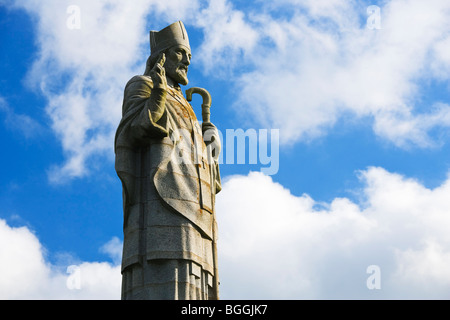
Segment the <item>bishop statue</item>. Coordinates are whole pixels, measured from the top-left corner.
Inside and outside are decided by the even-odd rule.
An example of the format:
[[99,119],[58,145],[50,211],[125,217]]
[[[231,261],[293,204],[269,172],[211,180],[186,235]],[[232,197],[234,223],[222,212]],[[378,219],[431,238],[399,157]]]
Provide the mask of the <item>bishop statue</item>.
[[[192,56],[187,32],[183,23],[178,21],[159,31],[150,31],[151,53],[147,61],[145,72],[130,79],[125,86],[121,120],[115,137],[116,171],[122,183],[123,195],[123,229],[124,235],[122,265],[122,299],[203,299],[218,299],[217,225],[215,215],[215,196],[221,189],[218,159],[220,144],[218,130],[209,120],[210,97],[206,90],[199,88],[191,88],[184,97],[180,85],[188,85],[188,70]],[[190,103],[192,93],[200,93],[204,100],[201,125]]]

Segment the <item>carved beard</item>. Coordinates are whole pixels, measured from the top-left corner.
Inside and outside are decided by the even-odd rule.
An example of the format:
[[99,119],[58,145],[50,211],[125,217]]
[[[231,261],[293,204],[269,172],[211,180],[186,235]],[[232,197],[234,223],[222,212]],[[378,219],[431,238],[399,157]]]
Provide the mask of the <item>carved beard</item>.
[[189,81],[187,75],[188,67],[183,64],[179,63],[176,65],[169,65],[168,67],[166,62],[166,75],[172,79],[175,82],[182,85],[187,85]]

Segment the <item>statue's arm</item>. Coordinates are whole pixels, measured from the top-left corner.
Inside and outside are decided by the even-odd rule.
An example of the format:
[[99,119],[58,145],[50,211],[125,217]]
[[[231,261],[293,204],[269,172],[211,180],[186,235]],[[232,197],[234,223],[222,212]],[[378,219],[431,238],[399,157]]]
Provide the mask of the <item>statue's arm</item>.
[[153,88],[152,82],[148,77],[138,76],[126,86],[124,104],[126,110],[125,115],[130,119],[129,132],[129,138],[133,140],[134,145],[139,145],[146,144],[150,138],[162,138],[168,135],[168,125],[166,108],[165,107],[167,91],[161,88]]
[[167,80],[164,66],[166,58],[164,53],[159,55],[157,61],[149,73],[150,77],[146,76],[138,76],[131,80],[131,86],[127,86],[129,93],[126,89],[125,97],[129,96],[131,103],[135,102],[138,106],[131,107],[131,111],[137,109],[138,115],[133,120],[131,127],[132,136],[135,142],[140,142],[144,144],[148,143],[149,138],[161,138],[168,135],[168,122],[166,108],[167,84]]

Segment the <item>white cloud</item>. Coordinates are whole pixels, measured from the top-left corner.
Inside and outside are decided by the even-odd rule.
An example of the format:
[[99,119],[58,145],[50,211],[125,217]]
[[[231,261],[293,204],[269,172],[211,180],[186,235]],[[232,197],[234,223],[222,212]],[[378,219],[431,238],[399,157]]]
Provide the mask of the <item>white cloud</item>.
[[[415,145],[426,147],[433,145],[433,139],[428,134],[435,128],[448,130],[449,120],[440,118],[440,112],[449,113],[450,107],[431,97],[431,105],[425,105],[421,100],[426,92],[421,86],[427,86],[431,79],[447,82],[450,52],[448,44],[450,5],[448,1],[391,0],[381,7],[381,29],[370,30],[365,26],[366,6],[347,1],[284,1],[267,4],[276,14],[270,14],[268,10],[255,11],[251,17],[253,29],[258,32],[260,40],[246,55],[251,58],[245,61],[253,67],[253,71],[241,73],[237,86],[240,98],[237,104],[239,110],[248,110],[251,116],[263,125],[282,129],[281,136],[283,142],[290,143],[311,139],[324,134],[344,115],[351,115],[363,121],[373,121],[374,132],[400,147]],[[288,15],[276,16],[282,7],[291,9]],[[425,118],[427,125],[420,124]]]
[[[428,240],[421,248],[415,249],[409,249],[402,252],[398,252],[396,257],[397,267],[396,271],[392,277],[394,283],[408,283],[416,291],[420,290],[422,295],[432,298],[448,298],[448,293],[450,286],[450,272],[447,270],[450,263],[450,251],[448,247],[441,244],[437,241],[433,240]],[[421,296],[416,293],[416,298]]]
[[[95,2],[81,1],[77,5],[80,9],[80,29],[70,30],[67,25],[69,3],[62,1],[41,2],[16,0],[14,4],[39,17],[37,39],[41,52],[32,69],[29,82],[39,87],[49,101],[46,110],[52,121],[52,128],[60,139],[67,158],[66,164],[56,166],[49,171],[50,180],[56,182],[85,175],[89,166],[85,163],[95,154],[111,154],[113,135],[119,119],[123,85],[133,74],[142,72],[148,45],[144,21],[148,15],[169,21],[181,18],[203,30],[205,34],[204,41],[199,50],[200,61],[209,73],[219,74],[225,64],[232,70],[239,88],[238,104],[244,104],[260,125],[283,128],[281,137],[283,142],[294,142],[300,139],[310,139],[322,134],[339,119],[342,113],[349,113],[365,119],[374,118],[374,132],[402,146],[412,143],[427,147],[433,144],[427,133],[436,127],[449,127],[448,117],[440,116],[449,113],[449,105],[436,103],[429,112],[418,113],[412,100],[420,93],[416,81],[422,77],[433,76],[445,81],[449,79],[442,70],[448,69],[447,3],[443,1],[427,2],[426,6],[419,1],[390,0],[382,9],[382,30],[368,30],[360,25],[360,16],[365,14],[363,6],[349,1],[297,1],[265,2],[244,12],[225,0],[197,1],[173,1],[164,3],[143,0],[130,7],[126,1]],[[291,8],[289,16],[279,16],[270,12],[278,12],[281,7]],[[251,72],[242,72],[242,63],[252,65]]]
[[241,68],[240,59],[241,55],[251,54],[260,37],[259,33],[250,24],[244,12],[235,9],[229,1],[225,0],[209,0],[207,7],[197,13],[191,22],[204,31],[204,40],[197,53],[198,59],[204,66],[206,73],[214,73],[224,69],[227,71]]
[[0,97],[0,110],[5,116],[5,126],[9,128],[14,130],[18,130],[25,138],[30,139],[34,138],[40,135],[43,131],[42,125],[32,118],[27,115],[23,114],[16,113],[9,105],[3,97]]
[[37,18],[36,39],[39,50],[38,56],[27,77],[28,84],[39,89],[48,101],[45,111],[51,120],[52,129],[60,140],[67,160],[64,164],[58,164],[49,170],[49,180],[56,183],[88,174],[89,160],[95,155],[101,155],[112,158],[114,134],[120,120],[124,85],[134,74],[142,74],[149,49],[146,19],[150,11],[161,19],[181,15],[189,9],[195,8],[195,1],[172,1],[163,3],[153,0],[144,0],[134,1],[132,6],[126,0],[102,1],[78,1],[75,5],[78,9],[79,16],[77,28],[68,28],[73,22],[74,11],[67,9],[75,3],[68,1],[27,1],[18,0],[9,2],[13,7],[25,9],[29,14]]
[[122,251],[122,243],[120,239],[116,237],[113,237],[110,241],[103,245],[100,249],[101,252],[108,254],[116,265],[120,264],[121,263]]
[[[105,262],[83,262],[68,268],[70,266],[55,266],[46,261],[47,256],[46,251],[35,234],[28,227],[12,228],[4,220],[0,220],[0,259],[2,263],[0,267],[0,299],[6,300],[19,299],[33,300],[38,299],[120,299],[121,284],[120,265],[115,265]],[[72,286],[73,281],[79,281],[79,286]],[[112,242],[107,245],[111,248]]]
[[[306,195],[296,196],[270,178],[259,173],[252,173],[247,176],[235,176],[225,181],[222,192],[217,198],[217,211],[219,222],[219,255],[222,290],[222,298],[227,299],[362,299],[383,298],[387,299],[446,298],[450,293],[450,273],[447,268],[450,251],[450,237],[447,231],[450,225],[450,179],[437,188],[428,189],[418,182],[386,171],[380,168],[370,168],[360,173],[363,186],[362,192],[365,200],[359,204],[344,198],[336,198],[329,204],[318,203]],[[381,290],[369,290],[365,284],[370,274],[366,274],[367,266],[378,265],[381,271]]]
[[4,220],[0,220],[0,227],[1,247],[0,254],[2,263],[0,267],[0,297],[3,299],[19,297],[27,293],[30,288],[35,288],[40,287],[42,283],[41,279],[46,278],[49,271],[43,259],[43,250],[39,242],[36,238],[26,227],[18,228],[11,228],[7,226]]
[[[419,182],[379,168],[370,168],[359,173],[362,185],[360,192],[362,200],[356,203],[346,198],[336,198],[329,203],[319,203],[306,194],[297,196],[264,174],[254,172],[246,176],[231,176],[223,183],[223,191],[217,196],[217,213],[219,221],[219,269],[221,281],[221,298],[226,299],[444,299],[450,295],[450,272],[447,267],[450,259],[450,236],[448,232],[450,225],[450,178],[434,189],[428,189]],[[119,299],[121,280],[119,263],[122,243],[114,237],[99,250],[111,256],[115,263],[99,262],[70,262],[53,265],[47,262],[47,254],[35,234],[27,227],[13,228],[0,219],[0,259],[5,262],[0,267],[0,299]],[[365,284],[369,276],[367,269],[371,265],[379,266],[381,273],[381,290],[369,290]]]
[[59,182],[88,174],[89,162],[95,154],[113,158],[112,141],[120,116],[123,87],[130,77],[143,71],[148,51],[147,20],[165,24],[180,19],[204,32],[204,38],[198,48],[199,66],[209,76],[215,75],[226,76],[236,87],[236,104],[239,114],[248,110],[249,117],[239,117],[253,122],[251,126],[280,128],[281,142],[293,143],[323,135],[344,115],[372,123],[375,133],[401,147],[412,145],[427,147],[436,144],[432,132],[449,129],[450,105],[431,98],[430,107],[419,100],[424,93],[420,86],[432,79],[447,84],[449,67],[449,1],[391,0],[381,7],[381,30],[370,30],[365,27],[366,5],[352,1],[305,1],[287,0],[274,2],[260,1],[253,6],[240,7],[227,0],[189,1],[181,0],[173,1],[139,0],[130,5],[126,0],[102,1],[77,1],[80,12],[80,29],[67,28],[69,1],[30,1],[16,0],[7,2],[25,10],[37,18],[36,38],[39,54],[27,78],[29,83],[42,91],[48,101],[46,112],[51,120],[52,129],[60,140],[66,157],[65,163],[56,165],[49,170],[50,181]]

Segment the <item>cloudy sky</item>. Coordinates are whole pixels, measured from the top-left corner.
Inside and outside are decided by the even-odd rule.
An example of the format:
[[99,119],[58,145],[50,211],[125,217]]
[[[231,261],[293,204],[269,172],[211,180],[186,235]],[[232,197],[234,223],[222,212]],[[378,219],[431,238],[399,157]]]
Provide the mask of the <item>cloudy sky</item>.
[[[224,190],[217,196],[221,298],[227,299],[449,299],[450,291],[450,2],[446,0],[401,0],[371,1],[327,0],[172,0],[168,1],[150,0],[0,0],[0,147],[0,299],[119,299],[121,282],[122,209],[121,186],[114,169],[113,137],[120,119],[124,85],[132,76],[143,73],[149,52],[148,33],[182,19],[189,33],[193,57],[189,71],[190,85],[207,88],[212,96],[212,119],[222,134],[221,172]],[[200,99],[194,98],[192,105],[200,118]]]

